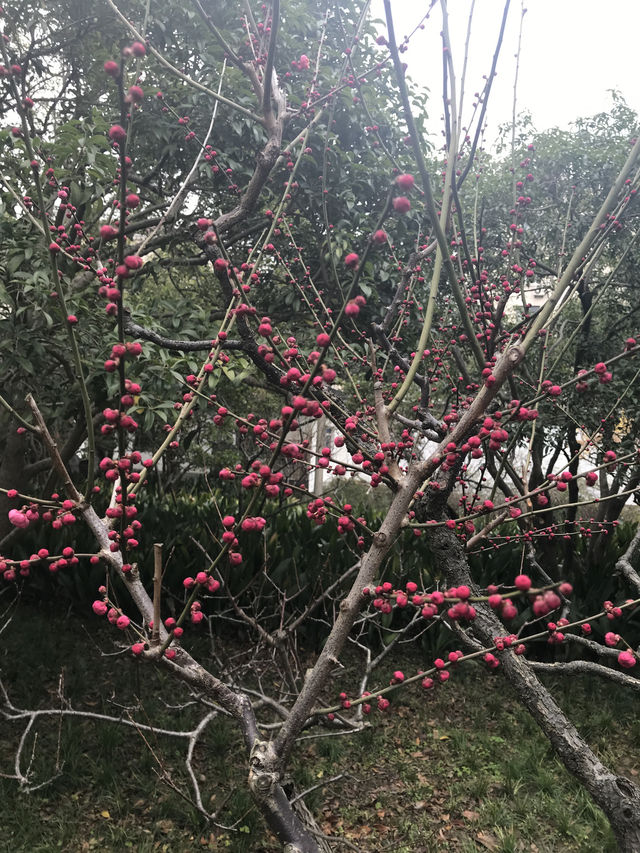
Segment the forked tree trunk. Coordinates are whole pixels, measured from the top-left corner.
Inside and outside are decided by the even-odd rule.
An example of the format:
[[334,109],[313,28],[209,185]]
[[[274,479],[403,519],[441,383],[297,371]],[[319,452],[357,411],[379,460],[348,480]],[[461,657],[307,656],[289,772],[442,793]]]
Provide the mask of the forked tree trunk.
[[[570,773],[579,780],[609,820],[621,853],[640,853],[640,788],[628,779],[613,773],[600,761],[533,672],[525,660],[508,651],[498,653],[502,671],[514,690],[519,700],[534,718],[551,744],[555,753]],[[473,588],[466,552],[454,533],[445,528],[437,528],[429,534],[433,550],[445,572],[447,582],[450,586],[465,584]],[[484,645],[492,645],[496,636],[505,635],[504,627],[488,606],[477,603],[477,616],[472,625],[472,635]]]

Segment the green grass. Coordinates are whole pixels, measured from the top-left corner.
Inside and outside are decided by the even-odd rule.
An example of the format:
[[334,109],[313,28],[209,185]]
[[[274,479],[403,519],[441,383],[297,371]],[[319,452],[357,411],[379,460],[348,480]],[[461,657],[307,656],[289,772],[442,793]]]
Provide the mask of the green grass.
[[[300,791],[342,772],[349,776],[314,791],[305,799],[324,833],[349,840],[365,853],[387,850],[403,853],[438,851],[585,851],[615,851],[607,820],[557,761],[530,717],[512,700],[502,679],[473,666],[458,671],[447,685],[427,694],[411,687],[396,697],[388,713],[371,715],[372,726],[354,737],[317,738],[300,743],[291,772]],[[48,786],[27,796],[13,781],[0,778],[0,851],[156,851],[227,850],[236,853],[275,853],[279,848],[253,806],[245,785],[246,760],[238,732],[226,718],[213,721],[197,751],[195,765],[206,807],[219,810],[219,823],[234,830],[206,824],[198,811],[162,780],[168,773],[179,790],[190,794],[184,763],[185,743],[117,726],[65,719],[38,724],[32,770],[43,780],[54,771],[58,752],[63,773]],[[156,671],[100,653],[113,651],[111,631],[92,639],[77,620],[53,620],[45,609],[24,611],[5,635],[0,660],[3,676],[15,705],[56,707],[60,672],[64,675],[65,694],[74,707],[118,715],[129,708],[138,721],[189,729],[200,716],[197,708],[171,711],[158,697],[178,706],[188,698],[186,690]],[[635,777],[640,769],[640,727],[633,698],[612,686],[583,681],[557,682],[560,700],[599,755],[617,771]],[[11,773],[13,751],[22,728],[3,721],[0,743],[0,772]],[[405,672],[425,664],[417,657],[400,663]],[[336,692],[350,685],[348,670],[334,686]],[[401,662],[389,661],[381,680]]]

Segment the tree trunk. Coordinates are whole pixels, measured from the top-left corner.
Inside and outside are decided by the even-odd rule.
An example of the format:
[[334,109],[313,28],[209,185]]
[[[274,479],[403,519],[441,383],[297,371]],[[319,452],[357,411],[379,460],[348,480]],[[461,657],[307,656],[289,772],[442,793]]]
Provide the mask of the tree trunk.
[[321,837],[316,840],[312,832],[313,827],[308,825],[314,822],[310,812],[304,815],[292,807],[281,785],[275,785],[269,797],[258,800],[258,805],[269,826],[283,844],[284,853],[326,853],[326,846],[320,846]]
[[253,798],[268,824],[283,845],[284,853],[324,853],[325,848],[320,846],[321,835],[317,829],[314,835],[315,822],[309,811],[301,807],[292,806],[288,796],[280,782],[278,772],[274,770],[278,758],[272,741],[265,741],[255,738],[256,730],[252,727],[252,732],[245,731],[245,741],[252,742],[248,783]]
[[[520,701],[532,715],[550,742],[556,754],[570,773],[580,781],[609,820],[621,853],[640,853],[640,789],[629,780],[613,773],[599,760],[530,668],[526,660],[509,651],[498,653],[504,675],[509,681]],[[453,532],[445,528],[438,528],[430,533],[432,547],[445,571],[447,583],[453,586],[464,584],[474,588],[465,551],[460,541]],[[484,645],[493,645],[494,637],[506,634],[504,628],[488,605],[477,603],[477,617],[471,625],[471,634]]]

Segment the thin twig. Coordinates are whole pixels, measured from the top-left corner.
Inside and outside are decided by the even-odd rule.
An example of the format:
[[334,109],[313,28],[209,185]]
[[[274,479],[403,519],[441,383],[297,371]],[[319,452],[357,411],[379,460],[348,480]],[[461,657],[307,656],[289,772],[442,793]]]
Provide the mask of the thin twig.
[[154,580],[153,611],[154,615],[151,640],[153,647],[159,644],[159,628],[161,616],[162,571],[162,543],[154,543],[153,547],[154,561]]

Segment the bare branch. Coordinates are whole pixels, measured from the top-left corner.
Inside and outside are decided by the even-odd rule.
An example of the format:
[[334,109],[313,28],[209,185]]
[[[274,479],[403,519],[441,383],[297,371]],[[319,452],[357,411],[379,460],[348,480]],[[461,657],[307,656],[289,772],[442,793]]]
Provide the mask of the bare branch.
[[635,590],[636,594],[640,594],[640,576],[632,564],[635,560],[640,549],[640,525],[638,525],[634,536],[625,553],[618,560],[615,565],[615,572],[624,578],[629,585]]
[[579,674],[596,675],[604,678],[636,691],[640,691],[640,679],[622,672],[588,661],[573,661],[569,662],[556,662],[552,663],[530,662],[530,666],[534,671],[545,674],[568,676]]

